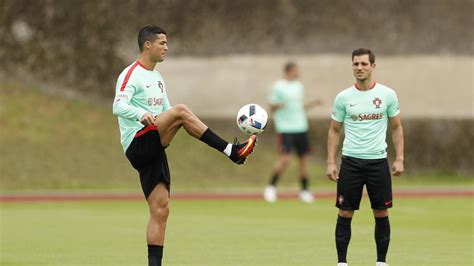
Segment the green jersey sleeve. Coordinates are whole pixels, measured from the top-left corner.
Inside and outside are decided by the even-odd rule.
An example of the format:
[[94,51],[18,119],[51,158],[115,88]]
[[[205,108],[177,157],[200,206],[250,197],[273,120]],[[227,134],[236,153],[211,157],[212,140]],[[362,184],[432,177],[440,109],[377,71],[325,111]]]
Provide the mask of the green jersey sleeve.
[[336,121],[342,123],[346,114],[345,110],[345,106],[343,101],[343,97],[340,93],[339,95],[337,95],[334,101],[332,111],[331,118]]
[[389,101],[387,107],[387,114],[389,117],[393,117],[398,115],[400,112],[398,99],[396,93],[393,91],[391,91],[388,97]]
[[279,86],[278,85],[274,85],[271,91],[271,92],[268,97],[268,100],[270,104],[277,104],[282,102],[283,101]]
[[132,83],[128,83],[122,91],[120,87],[123,82],[117,82],[117,86],[116,93],[113,105],[113,114],[117,115],[117,116],[132,120],[139,121],[147,111],[143,109],[130,105],[130,101],[135,93],[137,88]]

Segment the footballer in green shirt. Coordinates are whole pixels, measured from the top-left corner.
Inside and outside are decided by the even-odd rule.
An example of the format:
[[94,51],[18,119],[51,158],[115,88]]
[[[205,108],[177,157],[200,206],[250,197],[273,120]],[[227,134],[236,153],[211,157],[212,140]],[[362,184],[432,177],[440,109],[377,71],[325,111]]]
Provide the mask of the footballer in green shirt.
[[316,99],[305,104],[304,88],[303,83],[299,81],[299,68],[297,64],[293,62],[289,62],[284,67],[283,78],[275,82],[268,98],[278,140],[279,157],[274,165],[270,180],[263,193],[264,199],[269,202],[275,202],[277,199],[277,183],[290,162],[290,156],[293,151],[298,156],[299,168],[299,179],[301,186],[301,190],[299,194],[300,200],[307,203],[313,202],[314,198],[309,188],[308,165],[309,161],[310,145],[308,133],[309,128],[306,113],[306,109],[322,104],[322,101]]
[[187,133],[226,155],[234,162],[238,164],[243,164],[254,148],[257,138],[253,135],[243,143],[228,143],[214,133],[184,104],[171,105],[168,98],[166,85],[161,75],[156,69],[156,64],[164,61],[168,48],[166,33],[161,27],[150,25],[142,28],[138,34],[138,43],[140,54],[138,59],[122,71],[117,80],[116,92],[113,104],[113,112],[118,118],[122,146],[125,154],[133,167],[138,171],[142,188],[149,207],[149,219],[146,236],[148,247],[148,256],[149,266],[161,265],[162,261],[165,231],[169,210],[169,194],[171,179],[165,150],[172,141],[179,129],[184,128]]
[[[372,74],[376,67],[374,54],[370,49],[360,48],[353,51],[352,56],[352,68],[356,83],[338,94],[334,101],[328,138],[327,154],[327,175],[329,179],[337,182],[337,192],[336,205],[339,209],[335,235],[338,258],[338,266],[347,266],[347,250],[351,235],[351,222],[355,209],[358,211],[365,184],[369,196],[375,220],[375,238],[377,253],[376,266],[386,266],[386,257],[390,240],[390,225],[388,217],[388,208],[392,207],[391,173],[396,176],[402,175],[404,168],[403,163],[404,157],[403,130],[399,114],[400,113],[398,100],[395,91],[375,81]],[[389,126],[396,154],[395,159],[390,170],[387,158],[386,134]],[[342,159],[339,172],[335,162],[336,152],[343,127],[345,135],[342,150]]]

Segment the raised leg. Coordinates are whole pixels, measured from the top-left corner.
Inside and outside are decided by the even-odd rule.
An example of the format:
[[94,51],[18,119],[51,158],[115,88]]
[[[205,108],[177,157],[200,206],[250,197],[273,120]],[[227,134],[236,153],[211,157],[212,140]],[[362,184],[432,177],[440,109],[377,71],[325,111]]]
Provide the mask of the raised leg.
[[185,104],[179,104],[174,106],[169,110],[158,115],[155,120],[155,125],[157,126],[160,133],[161,143],[164,147],[168,146],[180,128],[182,127],[186,130],[188,134],[196,138],[200,138],[207,129],[208,127],[195,115],[191,111]]
[[167,111],[158,115],[155,120],[155,124],[158,128],[160,135],[161,143],[163,147],[168,146],[171,142],[180,128],[183,127],[189,135],[200,140],[220,152],[225,154],[234,162],[238,164],[243,164],[254,149],[257,139],[256,135],[250,136],[248,140],[242,143],[233,145],[221,138],[211,130],[195,115],[191,111],[188,107],[182,104],[178,104]]

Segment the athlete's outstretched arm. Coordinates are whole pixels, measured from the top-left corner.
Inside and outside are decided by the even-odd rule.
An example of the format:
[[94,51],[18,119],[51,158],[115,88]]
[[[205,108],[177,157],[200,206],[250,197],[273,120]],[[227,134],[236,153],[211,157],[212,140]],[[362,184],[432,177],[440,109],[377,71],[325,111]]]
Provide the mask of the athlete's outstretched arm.
[[311,109],[315,107],[323,105],[325,103],[320,99],[314,99],[310,101],[305,104],[304,105],[304,109],[307,110]]
[[337,182],[338,178],[338,170],[335,161],[336,151],[338,147],[339,143],[342,126],[342,123],[331,119],[331,122],[328,134],[327,147],[327,175],[328,179]]
[[392,174],[396,176],[401,176],[404,171],[404,164],[403,166],[404,158],[404,144],[403,129],[400,116],[398,115],[390,118],[390,122],[392,139],[396,152],[396,156],[395,160],[392,165]]

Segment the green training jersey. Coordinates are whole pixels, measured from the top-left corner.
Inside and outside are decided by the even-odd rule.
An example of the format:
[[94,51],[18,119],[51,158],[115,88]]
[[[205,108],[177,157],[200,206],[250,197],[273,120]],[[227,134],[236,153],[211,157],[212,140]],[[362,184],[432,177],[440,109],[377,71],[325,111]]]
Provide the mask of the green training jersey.
[[120,129],[121,141],[124,152],[126,151],[133,139],[137,131],[145,127],[140,121],[144,114],[148,112],[157,115],[168,110],[171,106],[167,97],[165,83],[160,73],[155,70],[149,70],[138,61],[136,61],[122,71],[117,80],[115,98],[113,104],[113,113],[118,116],[118,121]]
[[300,133],[308,131],[308,123],[304,108],[304,87],[302,83],[298,81],[292,81],[281,79],[283,80],[276,81],[268,98],[270,104],[283,104],[283,107],[279,108],[274,112],[273,117],[275,128],[277,133]]
[[399,105],[396,93],[391,89],[381,84],[375,83],[374,87],[367,91],[362,91],[353,86],[339,93],[336,97],[333,106],[331,119],[343,123],[344,127],[345,138],[343,143],[342,154],[348,156],[363,159],[378,159],[387,157],[386,148],[387,148],[386,137],[387,126],[389,117],[393,117],[399,115]]

